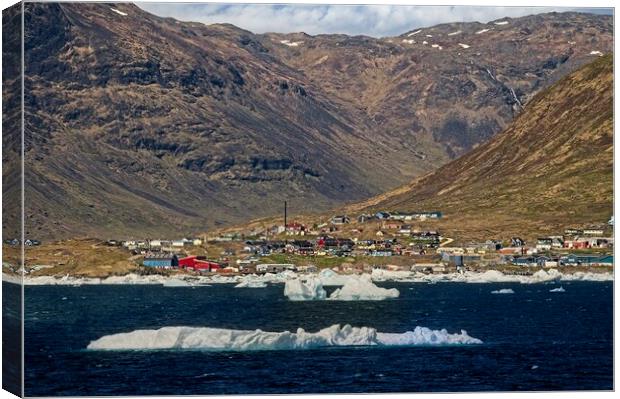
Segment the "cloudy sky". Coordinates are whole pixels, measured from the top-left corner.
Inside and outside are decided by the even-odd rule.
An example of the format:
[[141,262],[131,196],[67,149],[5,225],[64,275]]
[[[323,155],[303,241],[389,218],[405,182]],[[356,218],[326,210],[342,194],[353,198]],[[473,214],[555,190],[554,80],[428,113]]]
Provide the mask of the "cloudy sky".
[[256,4],[229,4],[137,3],[142,8],[157,15],[175,18],[184,21],[202,22],[206,24],[217,23],[230,23],[255,33],[276,32],[280,33],[303,32],[310,34],[331,33],[343,33],[351,35],[362,34],[377,37],[398,35],[410,30],[447,22],[468,22],[472,21],[487,22],[507,16],[516,17],[552,11],[579,11],[611,14],[611,9],[588,9],[536,7],[423,6],[357,5],[310,5],[292,4],[288,5]]

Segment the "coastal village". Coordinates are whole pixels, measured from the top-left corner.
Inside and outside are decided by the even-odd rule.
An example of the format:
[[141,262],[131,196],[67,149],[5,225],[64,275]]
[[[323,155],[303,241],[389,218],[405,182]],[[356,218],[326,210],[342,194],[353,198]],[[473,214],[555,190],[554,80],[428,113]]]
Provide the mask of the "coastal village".
[[[452,273],[462,271],[481,271],[495,269],[514,274],[531,274],[541,268],[575,267],[586,268],[611,268],[613,264],[613,216],[608,222],[585,228],[569,228],[558,234],[541,237],[528,241],[519,237],[503,240],[490,238],[481,242],[460,242],[457,237],[446,237],[434,226],[443,216],[440,211],[422,212],[380,211],[373,214],[365,213],[355,216],[337,215],[327,218],[321,223],[307,224],[297,221],[226,231],[213,235],[175,239],[108,240],[97,245],[120,248],[145,273],[168,273],[176,271],[186,273],[235,275],[276,273],[288,270],[312,273],[327,268],[346,274],[368,273],[375,269],[429,273]],[[45,265],[27,265],[25,272],[29,273],[53,267]],[[19,240],[5,240],[5,245],[12,246],[19,245]],[[30,240],[27,246],[41,246],[41,241]]]
[[464,245],[453,245],[455,238],[442,236],[441,232],[432,228],[434,223],[442,218],[442,212],[395,212],[382,211],[372,214],[362,214],[352,217],[345,215],[335,215],[322,223],[309,225],[295,221],[244,230],[238,230],[210,236],[176,239],[109,240],[104,245],[120,247],[132,253],[143,267],[151,269],[178,269],[186,272],[236,274],[254,274],[275,273],[284,271],[315,272],[321,269],[330,268],[341,273],[363,273],[376,269],[440,273],[470,270],[476,271],[501,268],[518,273],[530,273],[535,268],[580,267],[611,267],[613,263],[613,218],[606,223],[587,228],[569,228],[559,234],[541,237],[530,243],[518,236],[507,240],[489,239],[483,242],[471,242]]

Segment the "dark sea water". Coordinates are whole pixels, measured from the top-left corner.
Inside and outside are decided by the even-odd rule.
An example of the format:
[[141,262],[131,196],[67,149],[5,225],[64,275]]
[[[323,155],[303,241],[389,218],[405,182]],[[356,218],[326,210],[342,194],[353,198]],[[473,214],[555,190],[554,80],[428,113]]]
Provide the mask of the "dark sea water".
[[[472,284],[450,283],[426,284],[384,283],[380,286],[398,288],[402,294],[398,299],[373,302],[292,302],[283,297],[283,284],[261,289],[236,289],[229,285],[215,285],[207,287],[117,286],[35,286],[26,288],[25,343],[25,392],[28,396],[82,395],[209,394],[356,392],[381,392],[557,390],[613,390],[613,284],[597,282],[561,283],[567,292],[550,293],[558,284]],[[295,330],[300,327],[313,332],[333,324],[375,327],[380,332],[404,332],[420,326],[457,332],[464,328],[471,336],[485,341],[482,345],[403,347],[334,347],[307,350],[240,352],[174,351],[89,351],[85,349],[90,341],[109,334],[170,326],[194,326],[273,331]],[[513,288],[515,294],[495,295],[490,292],[502,288]]]

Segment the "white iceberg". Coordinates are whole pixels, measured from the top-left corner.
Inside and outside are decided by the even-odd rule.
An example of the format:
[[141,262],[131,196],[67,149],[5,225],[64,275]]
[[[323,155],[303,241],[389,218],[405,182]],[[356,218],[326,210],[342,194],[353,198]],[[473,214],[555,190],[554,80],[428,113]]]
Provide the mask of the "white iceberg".
[[333,325],[313,334],[300,328],[294,333],[288,331],[280,332],[265,332],[261,330],[236,330],[202,327],[165,327],[155,330],[141,330],[104,336],[89,343],[87,350],[167,350],[171,349],[248,351],[255,350],[290,350],[337,346],[399,346],[432,345],[481,344],[481,340],[470,336],[463,330],[459,333],[450,334],[445,329],[435,330],[417,326],[414,330],[403,333],[382,333],[373,328]]
[[565,292],[565,289],[562,287],[558,287],[560,288],[555,288],[548,291],[553,293],[556,292]]
[[236,285],[235,284],[235,288],[263,288],[267,287],[267,284],[264,279],[254,275],[255,276],[248,276]]
[[365,274],[348,280],[343,287],[337,289],[330,295],[329,300],[355,301],[358,300],[381,300],[399,297],[400,293],[396,288],[388,289],[376,286],[372,281],[370,275]]
[[327,294],[319,278],[310,277],[304,282],[303,280],[299,279],[290,280],[286,281],[284,289],[284,295],[293,301],[320,300],[326,299]]
[[510,289],[501,289],[499,290],[495,290],[490,293],[494,294],[514,294],[514,290]]
[[321,282],[323,286],[341,286],[345,284],[351,276],[347,275],[341,275],[330,269],[324,269],[319,272],[318,277]]
[[352,275],[347,277],[342,287],[335,290],[328,298],[320,278],[308,277],[305,282],[301,279],[290,280],[285,283],[284,295],[290,299],[295,301],[312,300],[340,300],[345,301],[368,300],[382,300],[390,298],[397,298],[400,294],[398,290],[394,288],[390,289],[382,288],[377,286],[373,283],[370,275],[366,274],[360,276]]

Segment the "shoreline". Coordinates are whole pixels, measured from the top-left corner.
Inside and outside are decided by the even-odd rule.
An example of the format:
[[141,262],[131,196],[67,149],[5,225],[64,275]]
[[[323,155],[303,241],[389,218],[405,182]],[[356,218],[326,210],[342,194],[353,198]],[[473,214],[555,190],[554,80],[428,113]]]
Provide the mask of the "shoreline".
[[[215,284],[234,284],[245,283],[237,288],[263,288],[267,283],[274,284],[283,284],[289,280],[317,278],[326,286],[342,286],[350,277],[356,277],[356,274],[339,274],[329,269],[325,269],[318,273],[297,273],[288,271],[275,274],[269,273],[262,275],[243,275],[225,276],[221,275],[203,276],[187,274],[177,274],[172,276],[156,275],[140,275],[132,273],[121,276],[110,276],[103,278],[77,277],[66,275],[61,277],[51,276],[21,277],[3,272],[2,281],[27,286],[42,286],[57,285],[70,286],[93,285],[161,285],[165,287],[204,286]],[[541,269],[530,275],[521,275],[505,274],[496,270],[488,270],[484,272],[474,272],[435,274],[426,274],[419,272],[375,270],[370,274],[373,282],[393,282],[434,284],[455,282],[460,283],[516,283],[525,284],[570,281],[585,281],[602,282],[615,280],[613,272],[589,272],[577,271],[568,273],[553,269],[546,270]]]

